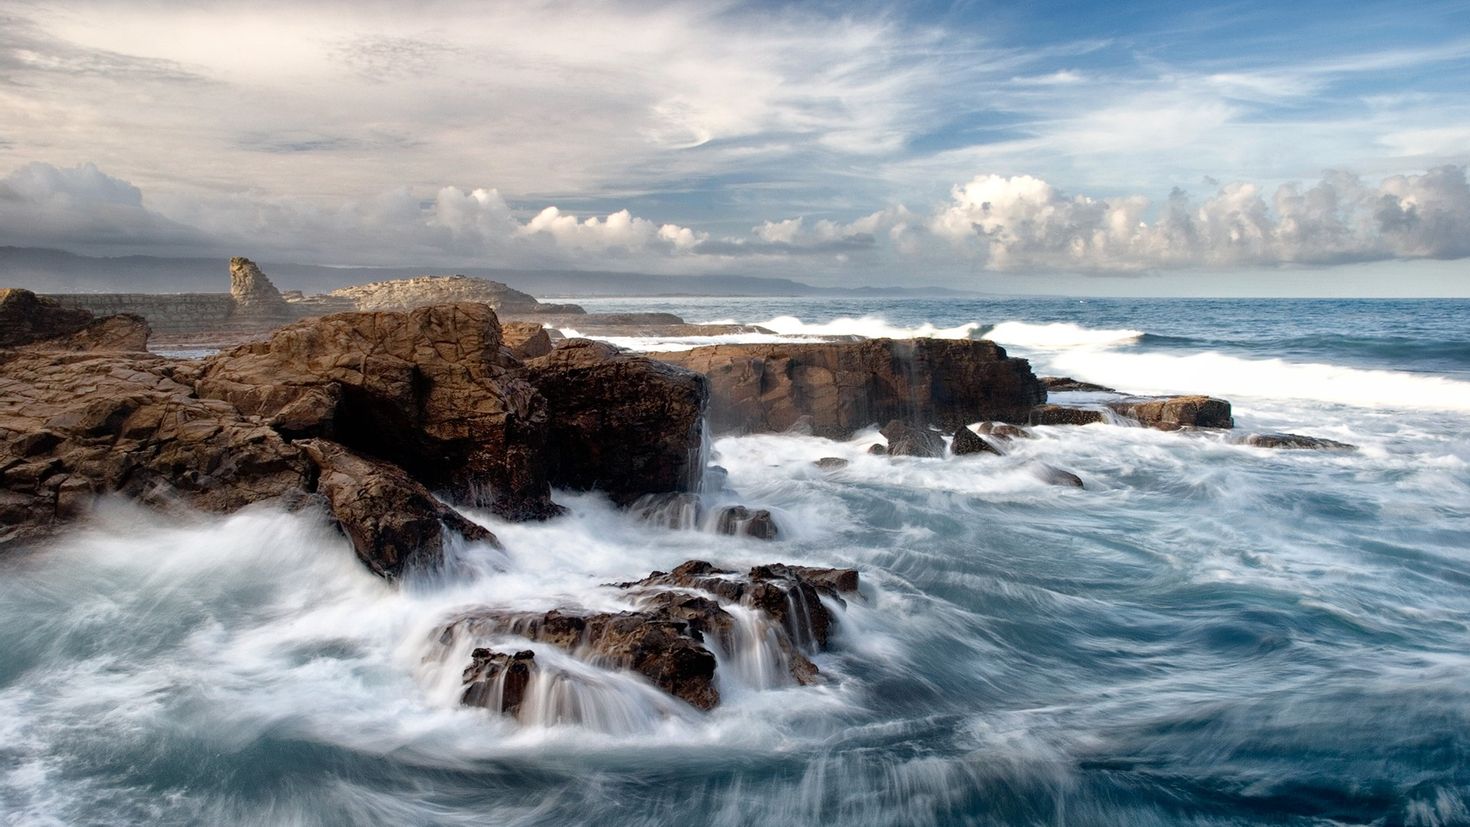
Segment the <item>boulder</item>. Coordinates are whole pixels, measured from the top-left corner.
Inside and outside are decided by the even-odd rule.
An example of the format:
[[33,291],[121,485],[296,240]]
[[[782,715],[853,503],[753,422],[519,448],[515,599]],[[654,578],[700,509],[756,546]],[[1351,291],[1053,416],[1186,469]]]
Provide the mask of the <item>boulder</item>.
[[708,394],[704,379],[695,373],[659,361],[623,352],[610,344],[570,338],[543,357],[527,360],[519,375],[545,399],[550,412],[544,451],[546,472],[551,485],[576,490],[600,489],[619,505],[629,505],[644,495],[696,491],[703,471],[703,414]]
[[531,359],[549,354],[553,348],[550,336],[541,324],[533,322],[502,322],[502,338],[504,344],[517,359]]
[[892,420],[879,431],[888,442],[886,453],[891,456],[940,457],[944,455],[944,444],[939,434],[925,427],[921,427],[897,420]]
[[496,543],[493,534],[436,500],[430,492],[394,465],[362,456],[324,439],[298,442],[318,469],[317,490],[366,567],[380,575],[393,578],[411,568],[432,567],[441,563],[446,535],[453,534],[470,541]]
[[1043,463],[1037,463],[1030,468],[1039,479],[1051,485],[1067,487],[1084,488],[1084,484],[1081,478],[1074,473]]
[[997,440],[1008,441],[1015,439],[1032,439],[1033,435],[1021,427],[1005,423],[986,421],[980,423],[975,427],[975,431],[980,434]]
[[1116,393],[1114,389],[1104,386],[1076,380],[1069,377],[1043,376],[1038,379],[1049,392],[1099,392]]
[[884,456],[888,455],[888,446],[879,443],[875,443],[869,446],[868,451],[869,455]]
[[28,290],[16,288],[0,289],[0,348],[8,348],[73,334],[88,326],[93,320],[93,313],[81,308],[67,307],[52,299],[41,297]]
[[763,540],[773,540],[777,538],[779,530],[770,512],[764,509],[752,510],[744,506],[738,505],[723,508],[719,513],[716,525],[716,531],[721,534],[746,536]]
[[501,350],[500,326],[493,311],[483,304],[457,304],[422,308],[406,313],[349,313],[304,320],[277,330],[268,340],[249,344],[204,361],[195,389],[200,397],[226,402],[248,415],[262,418],[293,438],[318,437],[338,442],[360,453],[398,465],[414,479],[458,504],[487,507],[510,519],[536,519],[560,513],[550,499],[543,456],[547,425],[545,400],[515,372],[519,364]]
[[1106,422],[1108,417],[1104,412],[1097,410],[1077,408],[1051,404],[1034,407],[1028,415],[1028,424],[1052,426],[1061,425],[1085,425]]
[[851,342],[713,345],[687,351],[650,354],[654,357],[706,375],[710,384],[709,424],[714,432],[781,432],[805,422],[817,436],[845,439],[862,428],[894,419],[952,429],[981,418],[1024,422],[1029,409],[1045,400],[1045,391],[1024,359],[1008,357],[1004,349],[989,341],[926,339],[908,340],[879,339]]
[[464,686],[460,701],[467,706],[483,707],[513,717],[518,715],[535,666],[535,653],[529,649],[510,653],[493,651],[487,648],[475,648],[471,656],[471,663],[463,672],[462,679]]
[[1356,450],[1356,446],[1328,439],[1285,433],[1252,433],[1239,440],[1243,444],[1261,448],[1311,450],[1332,450],[1345,451]]
[[1162,430],[1176,430],[1186,427],[1228,429],[1233,427],[1231,404],[1225,400],[1205,396],[1191,395],[1168,397],[1134,397],[1107,402],[1107,407],[1124,417],[1135,420],[1144,425]]
[[956,431],[951,444],[951,453],[956,456],[986,453],[999,455],[1003,453],[984,437],[978,435],[968,427],[962,427]]
[[146,352],[151,331],[145,319],[135,314],[119,314],[95,319],[82,328],[71,333],[37,341],[21,346],[27,350],[50,351],[105,351],[139,353]]

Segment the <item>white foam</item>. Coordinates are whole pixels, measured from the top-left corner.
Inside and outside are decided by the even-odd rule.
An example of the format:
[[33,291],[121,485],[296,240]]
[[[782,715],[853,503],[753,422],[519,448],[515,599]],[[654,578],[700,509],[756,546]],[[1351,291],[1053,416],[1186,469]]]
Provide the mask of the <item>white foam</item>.
[[1143,331],[1128,329],[1093,329],[1066,322],[1038,324],[1007,320],[985,332],[984,337],[1003,345],[1019,347],[1052,350],[1082,347],[1092,348],[1122,345],[1135,342],[1144,335]]
[[794,316],[780,316],[771,319],[753,323],[781,334],[811,336],[861,336],[867,338],[923,338],[964,339],[971,338],[982,326],[974,322],[943,329],[927,322],[911,328],[895,325],[878,316],[841,317],[822,323],[807,323]]

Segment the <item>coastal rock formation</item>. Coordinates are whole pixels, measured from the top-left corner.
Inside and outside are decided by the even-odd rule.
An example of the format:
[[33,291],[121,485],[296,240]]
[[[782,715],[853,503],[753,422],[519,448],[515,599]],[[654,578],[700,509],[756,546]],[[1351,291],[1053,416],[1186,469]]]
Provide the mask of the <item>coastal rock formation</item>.
[[1234,427],[1231,406],[1228,401],[1206,396],[1190,395],[1167,397],[1133,397],[1106,402],[1107,407],[1122,416],[1160,430],[1177,430],[1184,427],[1227,429]]
[[396,466],[359,455],[339,445],[323,440],[307,440],[299,443],[318,470],[315,492],[325,499],[330,512],[351,541],[361,561],[376,574],[391,577],[401,574],[407,567],[433,565],[442,559],[446,535],[451,533],[470,541],[496,543],[493,534],[439,502],[429,491]]
[[583,311],[576,305],[544,304],[528,294],[515,290],[500,282],[460,275],[425,276],[376,282],[331,291],[330,296],[353,301],[359,311],[405,311],[435,305],[471,302],[487,304],[501,315],[554,313],[563,314],[579,314]]
[[978,424],[974,429],[977,433],[1002,441],[1008,441],[1016,439],[1030,439],[1035,437],[1023,428],[1012,424],[985,421]]
[[1107,415],[1103,411],[1050,404],[1044,404],[1032,409],[1028,415],[1027,422],[1031,425],[1086,425],[1107,422]]
[[701,458],[703,414],[708,394],[705,381],[695,373],[644,357],[627,354],[606,343],[574,338],[561,344],[548,355],[526,361],[522,376],[545,399],[550,411],[544,453],[547,475],[552,485],[577,490],[600,489],[619,505],[629,505],[643,495],[696,490],[704,466]]
[[84,327],[72,333],[39,341],[23,346],[27,350],[68,351],[78,352],[95,351],[108,351],[138,353],[147,352],[151,329],[142,317],[131,314],[122,314],[96,319]]
[[940,457],[944,452],[944,444],[939,434],[926,427],[917,426],[898,420],[891,420],[879,431],[887,441],[887,454],[891,456]]
[[950,448],[953,455],[957,456],[988,453],[998,455],[1003,453],[984,437],[979,435],[968,427],[961,427],[955,433]]
[[546,430],[545,401],[524,381],[511,374],[516,362],[501,352],[500,328],[494,312],[481,303],[427,307],[407,313],[353,313],[299,322],[276,331],[268,341],[249,344],[205,361],[195,387],[200,397],[225,401],[245,414],[265,419],[292,436],[328,438],[362,453],[394,463],[431,490],[444,492],[456,503],[487,507],[512,519],[542,518],[559,512],[551,500],[542,454]]
[[845,439],[861,428],[893,419],[951,429],[980,418],[1022,422],[1031,408],[1045,400],[1045,391],[1024,359],[1008,357],[1002,348],[990,341],[925,339],[907,340],[879,339],[846,343],[716,345],[680,352],[650,354],[656,358],[694,370],[709,378],[711,396],[708,421],[715,432],[772,432],[807,426],[817,435]]
[[267,321],[285,321],[294,318],[291,308],[277,289],[253,261],[242,257],[235,257],[230,260],[230,293],[234,303],[234,316],[239,319]]
[[541,324],[534,322],[502,322],[501,326],[503,343],[517,359],[523,360],[547,355],[553,348],[552,341],[547,331]]
[[9,348],[68,335],[80,331],[93,321],[92,313],[84,309],[65,306],[53,299],[39,296],[28,290],[14,288],[0,289],[0,347]]
[[1100,385],[1076,380],[1069,377],[1043,376],[1038,379],[1044,385],[1048,392],[1096,392],[1115,393],[1114,389]]
[[485,648],[477,648],[472,653],[471,664],[463,671],[462,680],[465,687],[461,697],[462,705],[482,707],[513,717],[518,715],[536,665],[534,651],[523,650],[512,653],[498,652]]
[[721,534],[745,536],[765,540],[774,540],[779,536],[779,530],[769,510],[763,509],[752,510],[744,506],[727,506],[719,512],[716,524],[716,531]]

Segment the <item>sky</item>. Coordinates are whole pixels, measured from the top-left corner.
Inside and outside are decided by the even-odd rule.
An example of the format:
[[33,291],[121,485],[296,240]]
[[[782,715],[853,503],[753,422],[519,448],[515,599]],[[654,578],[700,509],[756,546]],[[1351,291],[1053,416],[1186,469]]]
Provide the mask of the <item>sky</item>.
[[934,285],[995,292],[1184,295],[1470,295],[1470,2],[952,3],[381,2],[199,3],[4,0],[0,7],[0,244],[51,247],[92,255],[248,255],[258,259],[344,265],[538,267],[791,277],[823,286]]

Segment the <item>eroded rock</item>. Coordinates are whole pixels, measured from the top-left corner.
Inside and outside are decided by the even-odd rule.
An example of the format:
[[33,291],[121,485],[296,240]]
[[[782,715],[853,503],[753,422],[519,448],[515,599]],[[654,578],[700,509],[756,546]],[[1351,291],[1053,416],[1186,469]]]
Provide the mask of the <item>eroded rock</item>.
[[977,434],[968,427],[961,427],[955,433],[950,448],[953,455],[958,456],[976,454],[991,454],[1000,455],[1002,452],[984,437]]
[[1187,427],[1226,429],[1233,428],[1231,405],[1227,400],[1204,396],[1190,395],[1167,397],[1132,397],[1104,403],[1112,410],[1124,417],[1135,420],[1144,425],[1162,430],[1176,430]]
[[541,324],[533,322],[502,322],[502,335],[504,346],[508,348],[515,357],[522,360],[543,356],[550,353],[553,347],[551,339],[545,328]]
[[72,334],[88,326],[93,320],[93,314],[85,309],[64,306],[55,300],[38,296],[29,290],[13,288],[0,289],[0,348],[9,348]]
[[476,648],[472,653],[471,664],[464,670],[462,678],[465,687],[460,699],[464,705],[482,707],[514,717],[518,716],[535,667],[535,653],[529,649],[511,653],[494,651],[487,648]]
[[777,524],[769,511],[765,509],[752,510],[744,506],[737,505],[723,508],[717,517],[716,530],[720,534],[746,536],[763,540],[775,540],[779,534]]
[[892,420],[879,431],[888,442],[886,453],[891,456],[940,457],[944,455],[944,444],[939,434],[925,427],[921,427],[897,420]]
[[1107,422],[1107,416],[1104,412],[1097,410],[1071,407],[1052,404],[1036,406],[1029,413],[1028,424],[1034,425],[1061,426],[1065,425],[1076,426]]

